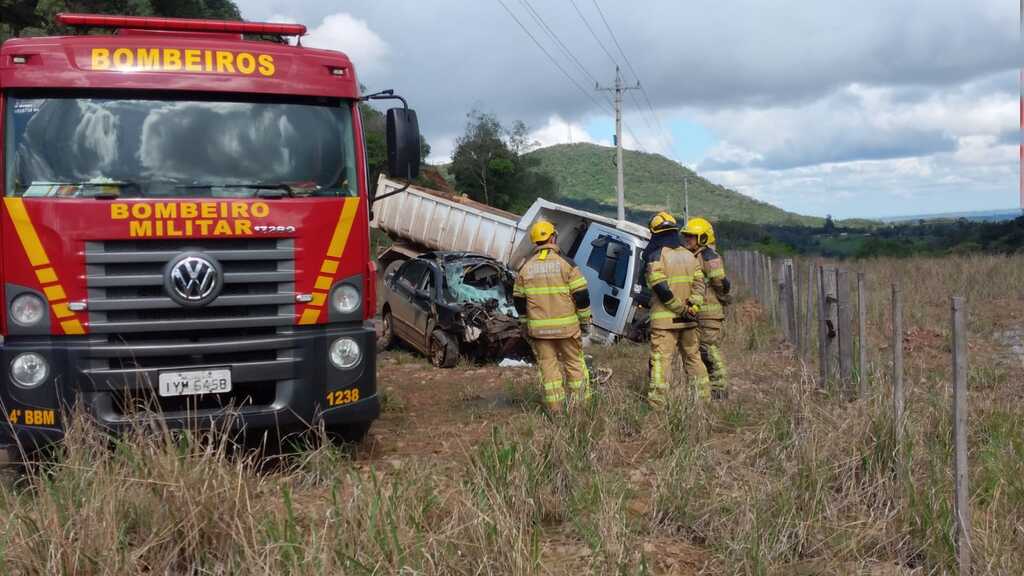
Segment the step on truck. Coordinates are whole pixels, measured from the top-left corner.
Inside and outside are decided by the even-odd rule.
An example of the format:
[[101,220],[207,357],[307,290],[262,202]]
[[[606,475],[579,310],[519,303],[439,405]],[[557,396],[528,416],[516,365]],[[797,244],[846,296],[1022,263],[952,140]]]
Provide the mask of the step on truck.
[[646,314],[637,304],[642,297],[642,252],[651,235],[645,227],[626,221],[620,221],[539,198],[520,216],[447,192],[411,186],[383,177],[378,182],[371,226],[388,234],[395,244],[377,257],[385,276],[395,270],[402,261],[428,251],[455,251],[472,252],[490,256],[516,270],[533,251],[528,228],[538,220],[548,220],[556,226],[560,251],[575,262],[588,282],[594,324],[600,336],[609,342],[621,336],[635,340],[642,338]]
[[[358,104],[361,98],[354,65],[343,53],[306,48],[285,40],[306,33],[303,25],[63,14],[57,20],[71,29],[113,30],[112,34],[10,39],[0,48],[0,132],[3,136],[0,230],[0,331],[0,404],[8,424],[0,429],[0,446],[29,448],[61,439],[72,406],[115,433],[140,420],[155,419],[167,428],[225,426],[278,435],[319,425],[348,439],[360,439],[379,413],[372,320],[375,309],[376,269],[369,256],[367,171]],[[387,111],[389,171],[414,177],[420,167],[417,116],[403,105]],[[399,98],[388,92],[363,97]]]

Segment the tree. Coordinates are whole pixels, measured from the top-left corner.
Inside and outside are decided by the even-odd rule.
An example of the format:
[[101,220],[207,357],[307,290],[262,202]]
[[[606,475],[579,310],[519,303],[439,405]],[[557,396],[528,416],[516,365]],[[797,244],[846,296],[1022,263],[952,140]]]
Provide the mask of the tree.
[[0,0],[0,13],[4,14],[0,25],[0,40],[16,36],[32,36],[64,34],[70,32],[55,22],[54,17],[58,12],[69,12],[195,18],[241,20],[241,13],[233,0],[118,0],[114,1],[100,0]]
[[825,222],[823,226],[823,232],[827,234],[834,233],[836,227],[832,217],[829,213],[826,217]]
[[553,178],[537,170],[539,161],[522,156],[534,145],[528,140],[528,128],[521,122],[514,123],[511,129],[504,128],[494,115],[473,110],[468,114],[465,133],[457,139],[452,161],[451,171],[458,189],[471,198],[502,209],[522,210],[538,197],[554,197],[556,186]]

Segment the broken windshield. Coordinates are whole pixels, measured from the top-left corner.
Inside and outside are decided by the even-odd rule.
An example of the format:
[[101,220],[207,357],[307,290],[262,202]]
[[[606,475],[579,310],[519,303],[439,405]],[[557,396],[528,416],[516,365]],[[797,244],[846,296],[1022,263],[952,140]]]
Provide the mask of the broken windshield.
[[508,316],[516,317],[517,313],[510,297],[511,291],[506,282],[506,274],[492,262],[467,260],[463,261],[447,262],[444,269],[445,275],[445,283],[444,287],[446,299],[450,302],[460,304],[470,303],[484,305],[492,301],[496,303],[498,311]]
[[350,105],[343,101],[280,101],[276,100],[228,101],[197,96],[152,98],[110,93],[87,97],[18,92],[7,97],[6,132],[7,162],[6,186],[7,195],[67,197],[251,197],[275,192],[282,196],[357,196],[353,131]]

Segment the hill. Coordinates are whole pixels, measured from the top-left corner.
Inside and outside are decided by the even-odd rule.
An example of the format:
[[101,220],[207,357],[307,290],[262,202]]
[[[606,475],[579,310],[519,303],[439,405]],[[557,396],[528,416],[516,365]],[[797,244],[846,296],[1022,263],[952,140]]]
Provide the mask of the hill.
[[[690,213],[708,216],[715,221],[732,220],[763,224],[793,224],[821,226],[824,219],[792,213],[707,181],[691,170],[661,155],[624,150],[626,205],[635,220],[644,214],[664,209],[669,198],[673,212],[682,212],[682,190],[684,177],[688,180]],[[528,156],[539,160],[539,169],[548,173],[558,181],[560,202],[611,215],[615,213],[616,172],[614,162],[615,148],[585,143],[555,145],[531,151]]]

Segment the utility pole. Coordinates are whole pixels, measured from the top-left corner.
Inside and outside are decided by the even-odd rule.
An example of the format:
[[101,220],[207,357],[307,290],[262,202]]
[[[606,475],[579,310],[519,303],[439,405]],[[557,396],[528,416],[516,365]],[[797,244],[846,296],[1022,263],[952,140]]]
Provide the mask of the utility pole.
[[628,90],[639,89],[639,82],[630,86],[624,86],[619,68],[617,65],[614,87],[602,87],[598,84],[595,88],[599,91],[610,91],[614,93],[615,127],[617,182],[618,221],[625,221],[624,198],[624,185],[622,149],[622,105],[624,92]]
[[684,178],[684,221],[688,223],[689,218],[688,197],[688,178]]

